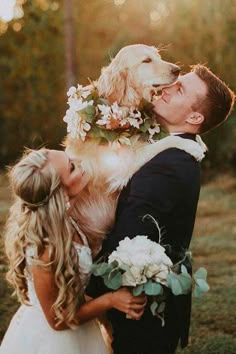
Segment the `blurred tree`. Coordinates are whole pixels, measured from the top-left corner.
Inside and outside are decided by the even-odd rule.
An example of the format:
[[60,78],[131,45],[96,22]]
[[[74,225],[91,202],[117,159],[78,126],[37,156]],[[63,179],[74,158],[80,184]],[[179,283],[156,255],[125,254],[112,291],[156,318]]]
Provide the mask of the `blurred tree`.
[[[62,140],[65,131],[65,126],[62,120],[66,107],[66,90],[71,83],[66,83],[65,54],[71,58],[70,63],[75,57],[75,68],[70,70],[76,73],[76,82],[87,84],[89,79],[98,79],[102,66],[107,65],[120,48],[130,43],[144,43],[162,47],[162,57],[166,60],[183,64],[183,72],[189,70],[189,65],[200,62],[206,64],[235,90],[236,86],[235,53],[236,23],[236,0],[175,0],[82,0],[73,2],[69,0],[17,0],[24,8],[24,18],[17,19],[8,24],[0,23],[0,47],[1,54],[0,59],[0,127],[2,135],[0,150],[1,162],[5,163],[16,157],[23,145],[37,146],[45,142],[54,147]],[[205,161],[205,167],[209,168],[236,164],[236,149],[234,138],[236,123],[233,118],[225,125],[204,137],[210,147],[208,157]],[[64,50],[64,42],[69,38],[62,25],[70,22],[65,8],[73,4],[74,27],[70,31],[75,44],[70,44],[70,49]]]
[[[64,125],[61,120],[65,110],[65,85],[63,35],[62,29],[63,19],[60,12],[51,8],[43,8],[36,2],[28,1],[24,7],[24,19],[13,22],[6,33],[1,37],[0,46],[0,67],[1,71],[0,88],[0,120],[4,135],[1,134],[0,156],[2,165],[16,158],[21,152],[24,146],[37,147],[45,143],[52,147],[60,142],[64,133]],[[20,31],[15,31],[13,26],[17,23],[23,27]]]
[[72,0],[64,0],[64,18],[65,36],[64,34],[65,40],[65,55],[66,77],[66,88],[68,88],[76,84],[76,62],[75,47],[76,43],[75,39],[74,16],[74,1]]

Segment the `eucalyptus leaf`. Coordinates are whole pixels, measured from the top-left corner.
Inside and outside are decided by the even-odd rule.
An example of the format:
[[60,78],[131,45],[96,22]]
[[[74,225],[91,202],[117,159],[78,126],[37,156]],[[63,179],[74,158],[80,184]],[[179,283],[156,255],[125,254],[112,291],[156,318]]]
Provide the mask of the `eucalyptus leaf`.
[[145,124],[140,125],[140,126],[139,130],[145,133],[147,132],[151,125],[151,122],[146,119],[144,123]]
[[187,273],[182,273],[178,275],[177,275],[179,283],[180,283],[182,289],[182,293],[185,294],[189,293],[191,291],[192,283],[192,277]]
[[87,96],[87,97],[83,100],[88,102],[92,100],[93,100],[93,101],[97,99],[98,95],[98,92],[97,94],[94,90],[92,93]]
[[97,104],[110,106],[110,104],[109,100],[105,99],[100,97],[99,99],[98,97]]
[[178,278],[177,274],[173,273],[169,273],[167,277],[167,282],[169,287],[174,295],[178,295],[183,294],[183,290],[180,282]]
[[93,123],[95,119],[95,115],[87,115],[86,118],[86,122],[91,123]]
[[108,264],[104,262],[104,263],[97,264],[93,264],[91,268],[92,273],[96,276],[102,276],[107,273],[111,271],[112,269],[111,265]]
[[181,267],[181,272],[185,274],[189,274],[185,265],[182,264]]
[[158,295],[163,293],[163,288],[161,284],[154,282],[150,280],[148,282],[144,284],[144,290],[146,295]]
[[207,272],[205,268],[199,268],[194,274],[193,276],[195,280],[198,279],[202,279],[206,280],[207,276]]
[[197,286],[194,287],[193,295],[194,297],[199,298],[204,294],[201,290],[201,288]]
[[166,303],[165,302],[161,302],[158,306],[157,312],[160,314],[164,312]]
[[110,264],[113,268],[117,268],[120,267],[119,264],[120,263],[116,260],[112,261]]
[[[114,290],[115,290],[119,289],[122,285],[122,275],[120,271],[116,269],[112,271],[111,271],[106,278],[106,282],[105,285],[106,285],[110,288]],[[105,278],[104,281],[105,283]]]
[[196,282],[197,286],[201,289],[202,292],[207,292],[209,289],[210,288],[207,282],[203,279],[197,279]]
[[104,138],[108,141],[111,141],[112,142],[116,140],[119,135],[119,133],[111,130],[100,129],[100,136]]
[[144,285],[142,284],[139,285],[133,288],[132,292],[134,296],[138,296],[142,293],[144,289]]
[[83,111],[88,115],[92,115],[91,116],[95,115],[96,111],[95,107],[93,105],[89,105],[82,110]]
[[158,303],[155,301],[153,301],[150,306],[150,310],[151,310],[153,316],[157,315],[156,314],[156,311],[158,307]]

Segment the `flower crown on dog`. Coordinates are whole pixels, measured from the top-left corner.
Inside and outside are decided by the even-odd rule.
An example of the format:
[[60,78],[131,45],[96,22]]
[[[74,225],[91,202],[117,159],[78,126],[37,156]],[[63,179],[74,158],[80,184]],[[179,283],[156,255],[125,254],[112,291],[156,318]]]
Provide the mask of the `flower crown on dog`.
[[78,85],[77,87],[72,86],[67,93],[69,107],[63,120],[67,123],[67,131],[71,138],[78,139],[84,141],[88,138],[95,138],[99,139],[101,143],[108,142],[118,145],[122,144],[131,145],[130,138],[134,135],[139,135],[143,141],[147,141],[152,143],[164,136],[160,126],[155,120],[152,103],[142,99],[138,109],[121,107],[115,102],[111,104],[108,100],[99,96],[96,82],[93,82],[87,86]]

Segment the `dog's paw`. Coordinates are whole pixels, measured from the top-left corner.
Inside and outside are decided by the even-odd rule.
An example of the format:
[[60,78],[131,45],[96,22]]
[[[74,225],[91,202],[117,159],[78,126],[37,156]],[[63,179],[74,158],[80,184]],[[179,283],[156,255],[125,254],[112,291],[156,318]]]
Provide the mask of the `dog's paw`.
[[198,161],[200,162],[205,156],[206,149],[199,143],[189,139],[182,139],[183,141],[181,144],[180,148],[191,155]]
[[205,152],[207,151],[207,148],[200,137],[197,134],[196,141],[194,141],[190,139],[185,139],[178,136],[176,136],[172,135],[165,138],[160,141],[161,143],[162,141],[164,145],[165,143],[166,148],[175,148],[180,149],[188,153],[194,157],[197,161],[201,161],[205,156]]

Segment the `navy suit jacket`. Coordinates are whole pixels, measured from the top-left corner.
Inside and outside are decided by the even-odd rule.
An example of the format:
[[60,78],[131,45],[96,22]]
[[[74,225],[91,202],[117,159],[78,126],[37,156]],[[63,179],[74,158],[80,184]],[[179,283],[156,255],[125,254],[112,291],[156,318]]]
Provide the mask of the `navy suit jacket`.
[[[120,241],[127,236],[131,238],[137,235],[146,235],[154,241],[159,242],[159,233],[157,227],[149,218],[142,219],[148,214],[153,216],[158,223],[162,230],[162,244],[171,246],[171,256],[174,263],[183,257],[183,252],[189,248],[193,230],[200,188],[200,165],[190,154],[175,148],[171,148],[157,155],[137,172],[120,194],[116,215],[116,221],[113,229],[104,242],[100,255],[106,256],[116,249]],[[151,315],[148,305],[143,316],[139,321],[127,320],[124,314],[112,309],[108,314],[113,326],[114,332],[113,346],[116,353],[146,353],[145,348],[149,347],[149,352],[159,343],[170,343],[180,339],[182,347],[187,346],[191,309],[191,295],[176,296],[170,295],[167,301],[165,316],[165,326],[161,327],[161,321]],[[95,297],[106,291],[101,279],[93,276],[88,287],[88,294]],[[183,133],[182,138],[195,139],[195,135]]]

